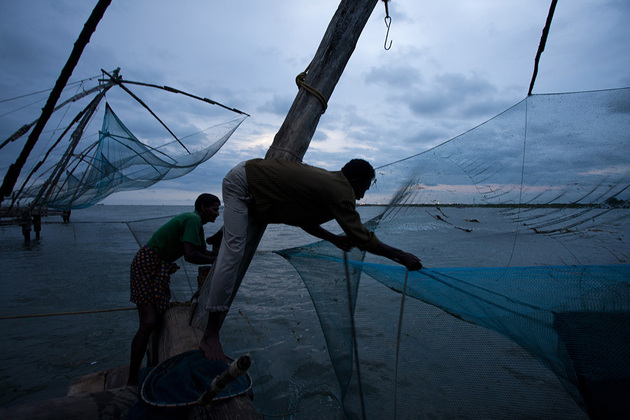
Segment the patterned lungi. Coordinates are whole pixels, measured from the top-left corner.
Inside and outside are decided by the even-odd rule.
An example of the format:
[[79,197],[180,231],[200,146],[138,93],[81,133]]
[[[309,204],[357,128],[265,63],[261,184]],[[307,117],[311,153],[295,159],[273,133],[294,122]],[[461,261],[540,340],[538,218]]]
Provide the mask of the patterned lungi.
[[149,247],[145,245],[137,253],[131,265],[130,278],[130,301],[138,305],[150,304],[155,306],[160,314],[165,311],[170,300],[171,295],[170,290],[170,275],[180,268],[174,263],[169,263],[161,260],[156,252]]

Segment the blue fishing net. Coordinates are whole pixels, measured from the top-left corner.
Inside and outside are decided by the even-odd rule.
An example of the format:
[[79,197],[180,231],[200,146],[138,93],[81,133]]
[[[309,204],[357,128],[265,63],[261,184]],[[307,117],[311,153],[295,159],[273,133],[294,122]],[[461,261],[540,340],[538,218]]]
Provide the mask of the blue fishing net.
[[[490,418],[508,410],[508,396],[483,394],[488,381],[501,381],[528,405],[540,404],[525,388],[508,382],[541,382],[544,374],[537,366],[521,364],[518,357],[504,363],[505,352],[518,353],[493,333],[505,337],[553,373],[578,405],[592,417],[629,416],[630,374],[630,245],[626,234],[630,231],[630,164],[630,88],[593,92],[530,96],[493,119],[430,150],[377,169],[377,184],[366,196],[380,213],[371,225],[380,240],[420,256],[426,268],[409,274],[401,265],[356,251],[346,256],[327,242],[277,251],[291,263],[305,283],[319,317],[338,384],[346,416],[376,418],[397,414],[406,419],[434,404],[457,398],[470,401],[464,417]],[[417,302],[427,303],[458,320],[452,324],[443,318],[431,334],[471,341],[469,350],[454,352],[426,335],[432,313]],[[476,377],[467,379],[466,364],[473,366],[477,360],[510,373],[485,379],[483,366]],[[445,365],[459,366],[459,377],[449,377]],[[580,416],[560,408],[548,407],[559,416]],[[422,384],[430,384],[441,396],[428,396]],[[428,361],[427,357],[453,360],[438,366]],[[391,290],[401,295],[397,301],[390,296]],[[488,345],[472,345],[479,338]]]

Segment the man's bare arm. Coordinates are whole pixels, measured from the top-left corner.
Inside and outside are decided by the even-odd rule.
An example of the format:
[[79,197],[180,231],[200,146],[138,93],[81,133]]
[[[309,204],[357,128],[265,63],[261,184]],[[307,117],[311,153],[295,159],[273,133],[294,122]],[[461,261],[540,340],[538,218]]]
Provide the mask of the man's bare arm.
[[344,251],[348,251],[352,248],[352,244],[345,235],[336,235],[330,232],[318,225],[314,226],[302,226],[301,228],[306,232],[318,238],[331,242],[331,243]]
[[419,258],[414,255],[393,247],[386,244],[380,241],[379,244],[375,250],[371,251],[374,254],[378,255],[383,256],[391,260],[401,264],[411,271],[422,269],[422,265]]

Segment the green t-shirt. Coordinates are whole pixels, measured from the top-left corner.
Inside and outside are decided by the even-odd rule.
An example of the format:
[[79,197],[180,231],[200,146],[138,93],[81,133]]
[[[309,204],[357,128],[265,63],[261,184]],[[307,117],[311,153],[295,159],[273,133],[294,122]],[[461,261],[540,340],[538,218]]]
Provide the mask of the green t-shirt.
[[158,229],[152,236],[148,242],[147,245],[158,253],[161,259],[167,262],[172,262],[184,255],[184,242],[188,242],[201,249],[206,249],[205,243],[203,225],[200,214],[196,211],[177,215]]

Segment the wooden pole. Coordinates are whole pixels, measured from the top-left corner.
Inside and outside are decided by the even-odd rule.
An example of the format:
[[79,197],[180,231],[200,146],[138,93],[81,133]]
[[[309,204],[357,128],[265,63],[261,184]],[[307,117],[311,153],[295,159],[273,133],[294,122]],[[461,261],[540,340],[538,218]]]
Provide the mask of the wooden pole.
[[[327,102],[330,98],[354,50],[359,37],[378,1],[379,0],[342,0],[328,27],[326,32],[306,73],[305,83],[320,93]],[[297,95],[265,158],[270,159],[277,158],[291,160],[301,160],[306,152],[321,116],[325,108],[317,96],[302,87]]]
[[[379,0],[342,0],[332,19],[303,80],[306,85],[318,92],[327,103],[354,50],[359,37],[378,1]],[[315,93],[301,87],[286,117],[264,159],[280,159],[301,161],[309,145],[325,106]],[[238,271],[237,283],[241,282],[249,266],[265,230],[265,225],[252,226],[248,233],[245,252]],[[207,321],[207,314],[203,305],[197,305],[193,315],[192,324],[204,329]],[[210,287],[209,281],[203,287]]]

